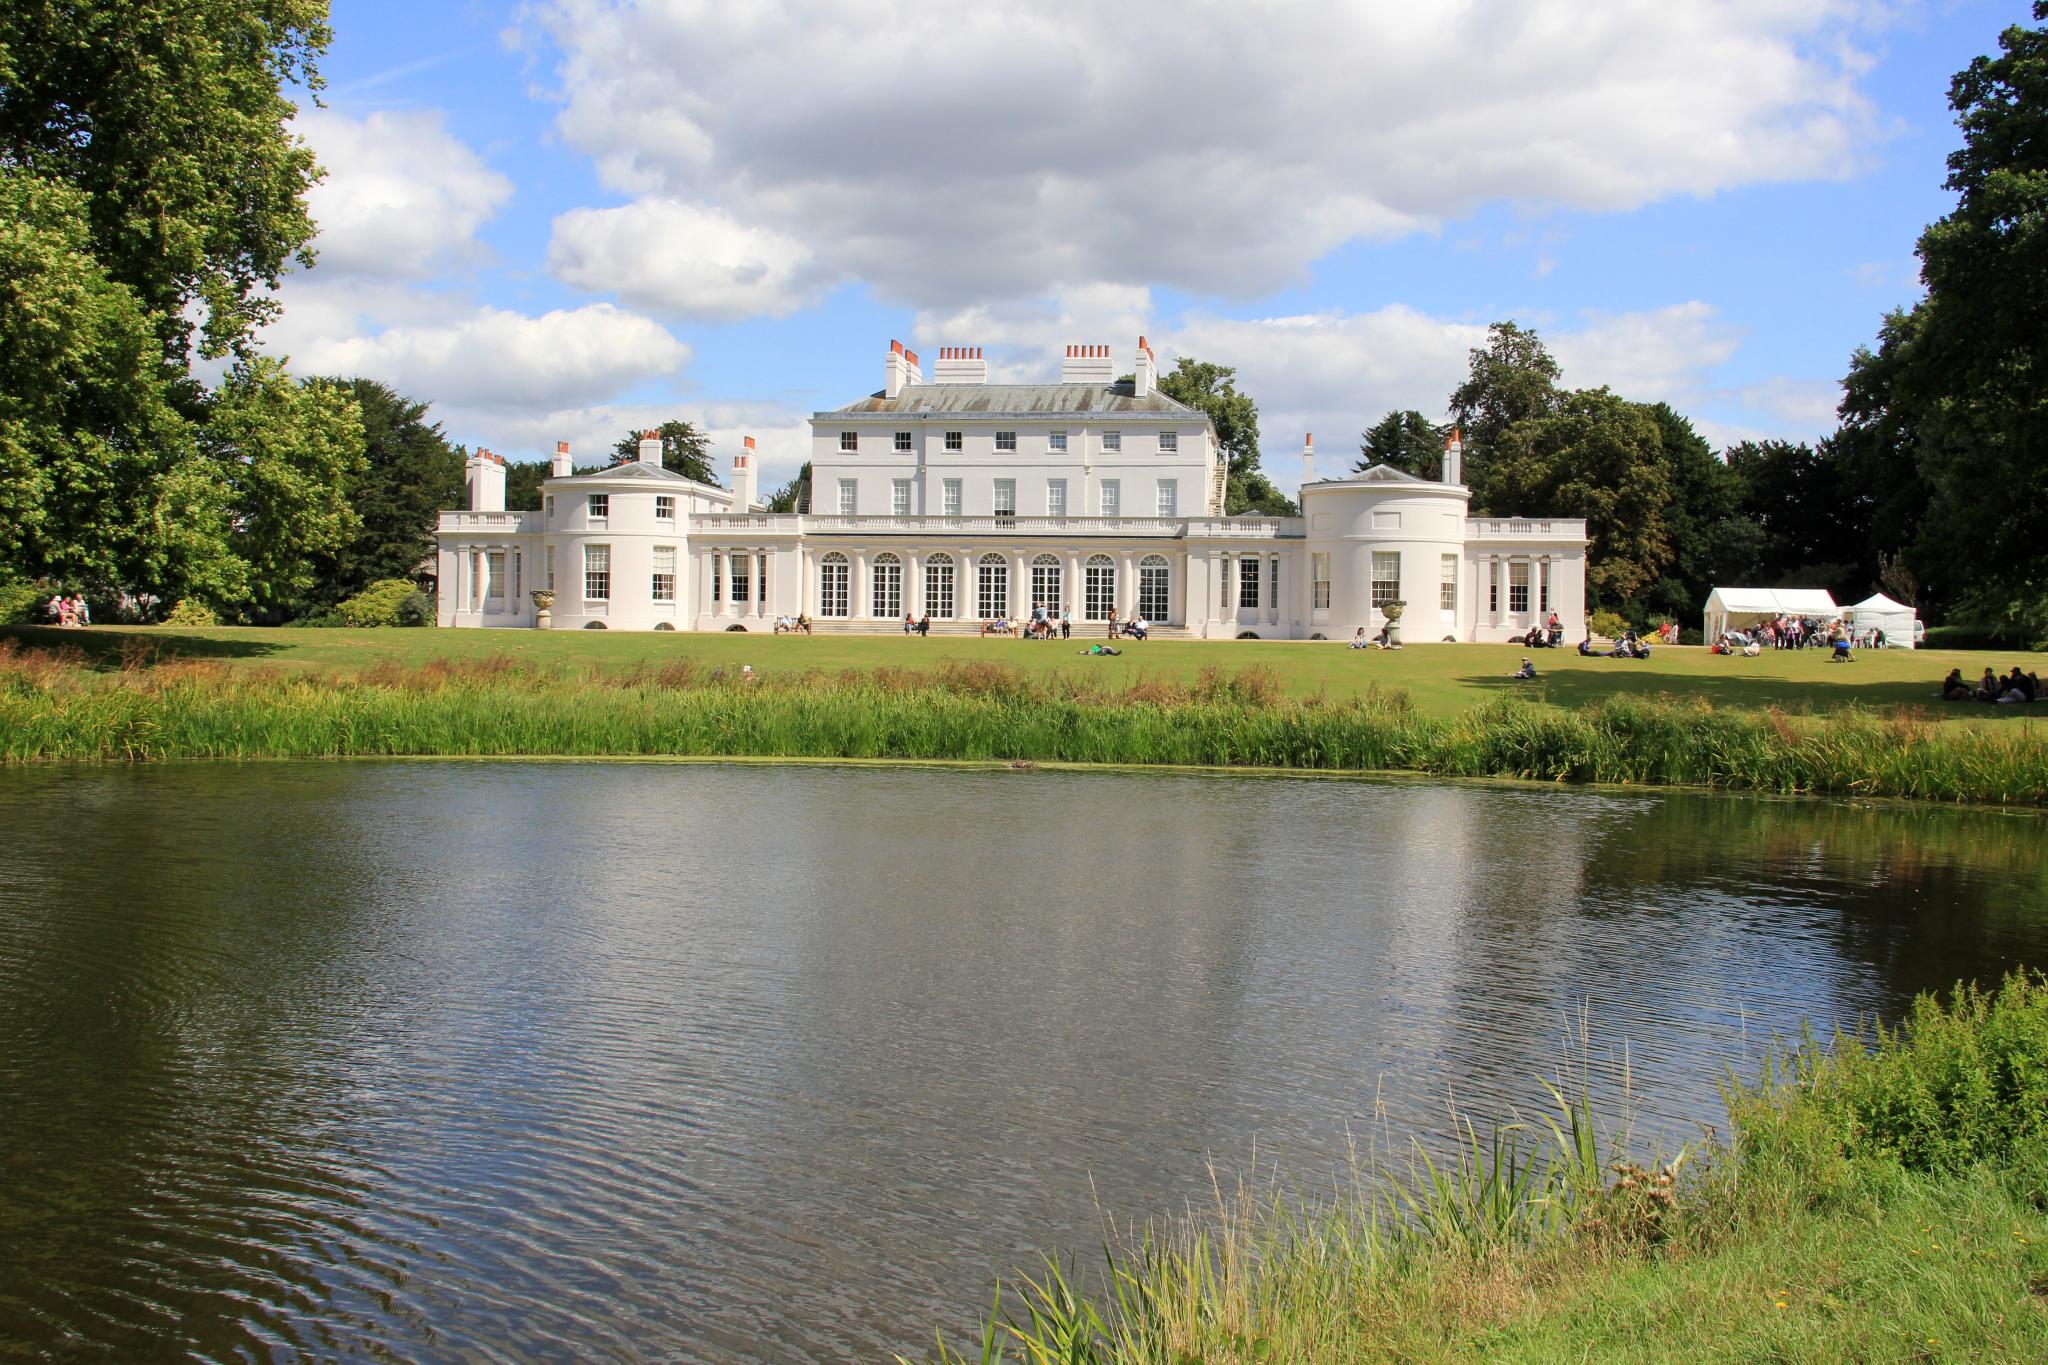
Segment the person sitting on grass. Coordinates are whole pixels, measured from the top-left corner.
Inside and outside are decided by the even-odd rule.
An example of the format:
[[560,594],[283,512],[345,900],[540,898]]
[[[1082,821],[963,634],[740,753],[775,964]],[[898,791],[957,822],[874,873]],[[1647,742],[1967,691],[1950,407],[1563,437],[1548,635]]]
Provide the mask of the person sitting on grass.
[[1370,643],[1366,636],[1365,627],[1361,625],[1357,629],[1349,644],[1350,648],[1360,650],[1368,648]]
[[917,634],[921,637],[928,637],[930,629],[930,618],[928,612],[918,620],[917,627]]
[[1944,701],[1966,701],[1971,699],[1972,693],[1968,684],[1963,680],[1960,667],[1952,669],[1942,683],[1940,694]]
[[2014,665],[2010,673],[2001,683],[2003,690],[1998,698],[1999,703],[2010,704],[2026,704],[2035,700],[2037,694],[2035,681],[2020,669],[2018,665]]
[[1513,675],[1516,680],[1534,680],[1537,675],[1530,657],[1524,656],[1521,661],[1520,667],[1517,672]]
[[1762,650],[1761,644],[1756,640],[1752,638],[1743,645],[1742,650],[1744,657],[1753,658],[1760,657]]
[[1596,657],[1599,653],[1592,645],[1589,633],[1579,644],[1577,651],[1581,657]]
[[1830,662],[1853,662],[1852,643],[1846,635],[1834,639]]
[[1972,699],[1981,702],[1994,702],[2001,691],[1998,679],[1992,669],[1987,666],[1978,685],[1972,693]]
[[1149,622],[1141,616],[1135,614],[1125,627],[1125,634],[1141,642],[1147,639],[1149,628]]
[[796,620],[796,628],[804,635],[809,637],[812,633],[812,625],[811,620],[806,613],[800,612]]

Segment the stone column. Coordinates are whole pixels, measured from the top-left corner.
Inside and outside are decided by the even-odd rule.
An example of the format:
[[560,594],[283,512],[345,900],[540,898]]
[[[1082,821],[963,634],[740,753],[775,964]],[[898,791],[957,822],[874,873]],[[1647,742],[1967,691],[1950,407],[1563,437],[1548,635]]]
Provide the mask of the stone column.
[[1014,621],[1028,619],[1030,586],[1029,577],[1029,555],[1022,552],[1013,552],[1012,557],[1015,566],[1010,587],[1010,618]]
[[1127,550],[1119,555],[1118,570],[1118,589],[1116,595],[1120,601],[1120,608],[1123,619],[1128,620],[1135,618],[1137,606],[1136,556]]
[[868,551],[856,550],[849,553],[849,620],[871,617],[870,605],[868,599],[869,585],[868,580],[869,572]]
[[1220,596],[1213,613],[1215,619],[1225,621],[1233,619],[1238,590],[1235,556],[1225,549],[1217,557],[1221,566],[1219,588]]
[[1510,605],[1509,557],[1505,555],[1496,555],[1493,561],[1493,570],[1496,587],[1494,622],[1495,626],[1504,626],[1508,617]]
[[1281,603],[1284,589],[1283,566],[1283,556],[1276,550],[1270,554],[1268,561],[1268,581],[1270,601],[1268,609],[1268,621],[1275,624],[1281,622],[1283,616]]
[[755,615],[760,618],[769,618],[769,553],[764,547],[753,552],[752,558],[756,567]]
[[1077,623],[1083,619],[1083,559],[1079,550],[1071,548],[1066,552],[1064,564],[1063,606],[1072,612]]
[[914,616],[921,616],[925,614],[923,573],[922,569],[924,556],[918,552],[907,552],[903,555],[905,579],[903,586],[903,602],[905,611]]

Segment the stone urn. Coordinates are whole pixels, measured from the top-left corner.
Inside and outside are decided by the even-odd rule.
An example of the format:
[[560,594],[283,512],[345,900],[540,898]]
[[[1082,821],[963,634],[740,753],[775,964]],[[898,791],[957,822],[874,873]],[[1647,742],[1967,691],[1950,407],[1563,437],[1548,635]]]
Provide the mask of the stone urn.
[[1405,609],[1405,601],[1396,600],[1387,603],[1381,608],[1388,623],[1389,639],[1389,648],[1400,648],[1400,621]]
[[555,592],[551,589],[535,589],[529,595],[536,610],[536,627],[542,629],[550,628],[552,603],[555,599]]

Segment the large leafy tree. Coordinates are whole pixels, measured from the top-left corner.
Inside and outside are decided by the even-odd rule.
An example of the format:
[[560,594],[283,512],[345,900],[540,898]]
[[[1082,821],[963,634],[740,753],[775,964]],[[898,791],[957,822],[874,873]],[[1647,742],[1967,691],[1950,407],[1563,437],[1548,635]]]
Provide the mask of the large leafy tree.
[[1750,579],[1763,547],[1762,529],[1743,512],[1741,479],[1683,416],[1661,401],[1644,409],[1657,427],[1671,492],[1665,515],[1669,556],[1644,598],[1649,611],[1697,624],[1708,592],[1718,583],[1738,583]]
[[[1967,616],[2048,636],[2048,488],[2048,330],[2042,323],[2042,300],[2048,297],[2048,28],[2014,25],[2001,34],[1999,55],[1978,57],[1952,81],[1950,96],[1964,142],[1949,158],[1946,186],[1957,194],[1956,209],[1928,227],[1918,245],[1927,296],[1909,313],[1887,318],[1875,353],[1860,353],[1852,367],[1842,416],[1867,455],[1893,440],[1910,449],[1928,503],[1914,553],[1919,576],[1935,597],[1957,604]],[[2048,0],[2035,0],[2034,21],[2048,20]]]
[[1258,411],[1254,399],[1236,388],[1234,368],[1183,356],[1177,359],[1174,370],[1158,378],[1159,392],[1208,416],[1216,431],[1219,450],[1227,466],[1224,514],[1294,515],[1296,507],[1260,470]]
[[[192,427],[178,411],[179,382],[167,364],[149,317],[129,288],[110,279],[89,251],[82,193],[0,164],[0,426],[0,570],[105,597],[127,583],[186,579],[195,569],[194,561],[220,552],[225,522],[218,505],[225,488],[204,468],[185,469],[195,458]],[[163,480],[181,468],[186,472],[173,486]]]
[[236,367],[210,397],[201,441],[231,487],[235,519],[230,544],[234,555],[246,568],[245,600],[258,616],[271,617],[298,604],[314,586],[317,562],[339,555],[362,524],[349,501],[349,489],[364,472],[364,428],[351,386],[327,379],[293,381],[275,360],[259,357]]
[[409,578],[432,551],[438,510],[458,505],[462,493],[464,454],[448,442],[440,425],[427,420],[428,405],[403,396],[374,379],[334,381],[353,396],[362,420],[365,458],[361,469],[347,484],[346,497],[360,524],[336,554],[318,560],[308,602],[328,607],[380,580]]
[[1429,480],[1438,480],[1442,476],[1445,430],[1416,410],[1392,411],[1362,434],[1361,457],[1354,467],[1354,472],[1361,472],[1377,464],[1385,464]]
[[1639,607],[1670,553],[1665,512],[1670,498],[1670,473],[1664,457],[1658,425],[1648,409],[1601,389],[1568,392],[1557,397],[1552,412],[1514,422],[1495,437],[1487,478],[1496,503],[1534,514],[1585,518],[1589,537],[1588,584],[1592,604],[1612,608]]
[[[714,486],[721,486],[711,460],[708,438],[692,423],[679,419],[670,419],[657,428],[661,439],[663,467],[691,479]],[[633,430],[615,443],[614,454],[620,461],[637,458],[640,433]]]
[[88,4],[25,0],[0,6],[0,165],[78,189],[91,253],[110,280],[130,288],[172,362],[187,358],[195,309],[204,315],[201,351],[213,355],[245,350],[255,330],[277,307],[267,296],[291,261],[310,264],[314,227],[303,198],[318,173],[311,150],[289,131],[294,107],[283,91],[288,84],[318,89],[317,59],[329,41],[326,0],[98,0]]
[[1509,320],[1490,325],[1487,346],[1470,350],[1468,376],[1451,394],[1448,406],[1455,421],[1464,431],[1464,482],[1474,490],[1474,509],[1480,511],[1518,511],[1498,500],[1486,469],[1503,435],[1516,424],[1548,416],[1558,409],[1562,396],[1556,385],[1561,372],[1536,333]]

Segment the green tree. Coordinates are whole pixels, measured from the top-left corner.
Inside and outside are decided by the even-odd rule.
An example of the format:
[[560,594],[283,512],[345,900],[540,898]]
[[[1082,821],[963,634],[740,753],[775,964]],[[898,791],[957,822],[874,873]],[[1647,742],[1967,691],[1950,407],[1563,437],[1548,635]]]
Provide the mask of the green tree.
[[[685,477],[716,487],[721,486],[712,464],[707,437],[693,424],[681,419],[671,419],[657,427],[662,443],[662,466]],[[614,446],[615,457],[620,461],[637,459],[640,433],[636,431],[625,434]]]
[[0,165],[0,388],[0,564],[28,578],[48,578],[106,601],[124,589],[187,578],[199,571],[194,562],[224,549],[223,488],[199,462],[191,426],[177,410],[184,379],[167,365],[150,320],[131,290],[109,278],[89,251],[84,194]]
[[1650,613],[1668,615],[1687,624],[1700,624],[1706,597],[1713,585],[1739,583],[1750,579],[1763,547],[1763,531],[1743,513],[1741,479],[1682,415],[1661,401],[1644,409],[1657,426],[1669,478],[1670,498],[1666,511],[1666,533],[1670,554],[1644,599]]
[[1503,502],[1492,487],[1486,470],[1497,444],[1512,426],[1550,415],[1557,410],[1562,397],[1556,385],[1561,372],[1535,331],[1522,328],[1511,320],[1490,325],[1487,346],[1470,350],[1468,376],[1450,395],[1448,406],[1456,424],[1464,431],[1464,482],[1472,489],[1475,512],[1522,511]]
[[366,462],[347,488],[347,498],[360,523],[338,554],[318,560],[308,605],[329,607],[377,582],[413,578],[420,563],[432,554],[438,510],[457,506],[462,495],[464,455],[448,442],[440,426],[427,420],[428,405],[402,396],[375,380],[360,378],[334,382],[352,393],[362,418]]
[[774,513],[808,512],[812,468],[811,461],[805,461],[796,478],[785,484],[770,495],[766,503],[767,511]]
[[131,289],[173,363],[188,358],[193,304],[205,312],[202,353],[241,352],[277,305],[267,297],[289,262],[311,265],[314,230],[303,196],[318,175],[312,151],[289,131],[295,107],[282,91],[287,84],[318,90],[317,60],[329,40],[326,0],[104,0],[83,4],[31,1],[0,6],[0,165],[77,189],[92,253],[109,279]]
[[1377,464],[1384,464],[1432,481],[1441,480],[1446,429],[1429,421],[1421,412],[1407,410],[1390,412],[1380,421],[1362,433],[1361,458],[1354,466],[1354,472],[1361,472]]
[[1741,515],[1756,526],[1762,538],[1754,575],[1768,586],[1824,587],[1839,597],[1869,587],[1857,569],[1864,549],[1856,491],[1845,484],[1842,462],[1807,444],[1774,440],[1739,443],[1725,453],[1740,490]]
[[[2048,505],[2048,374],[2041,300],[2048,297],[2048,28],[2013,25],[2000,34],[1999,55],[1978,57],[1952,81],[1950,97],[1964,141],[1949,157],[1946,187],[1958,195],[1954,210],[1927,228],[1917,245],[1927,295],[1910,313],[1887,318],[1876,353],[1859,353],[1847,382],[1843,419],[1866,457],[1892,439],[1909,447],[1927,501],[1914,556],[1915,572],[1933,597],[1988,625],[2018,626],[2032,637],[2048,636]],[[2035,0],[2035,23],[2048,19],[2048,0]]]
[[1227,468],[1224,511],[1226,515],[1252,514],[1294,516],[1296,507],[1260,470],[1258,411],[1254,399],[1236,389],[1234,368],[1179,356],[1173,370],[1159,378],[1158,387],[1163,395],[1205,414],[1215,427],[1219,449]]
[[1582,517],[1587,521],[1589,607],[1638,607],[1670,555],[1665,513],[1670,499],[1670,479],[1657,423],[1649,410],[1600,388],[1558,395],[1550,412],[1515,422],[1495,438],[1488,478],[1498,505],[1509,506],[1527,515]]
[[337,556],[361,526],[347,494],[365,468],[363,419],[350,386],[330,380],[293,381],[275,360],[259,357],[233,369],[210,399],[201,441],[232,490],[235,519],[230,548],[247,570],[245,603],[261,616],[271,617],[298,604],[315,584],[315,565],[323,558]]

